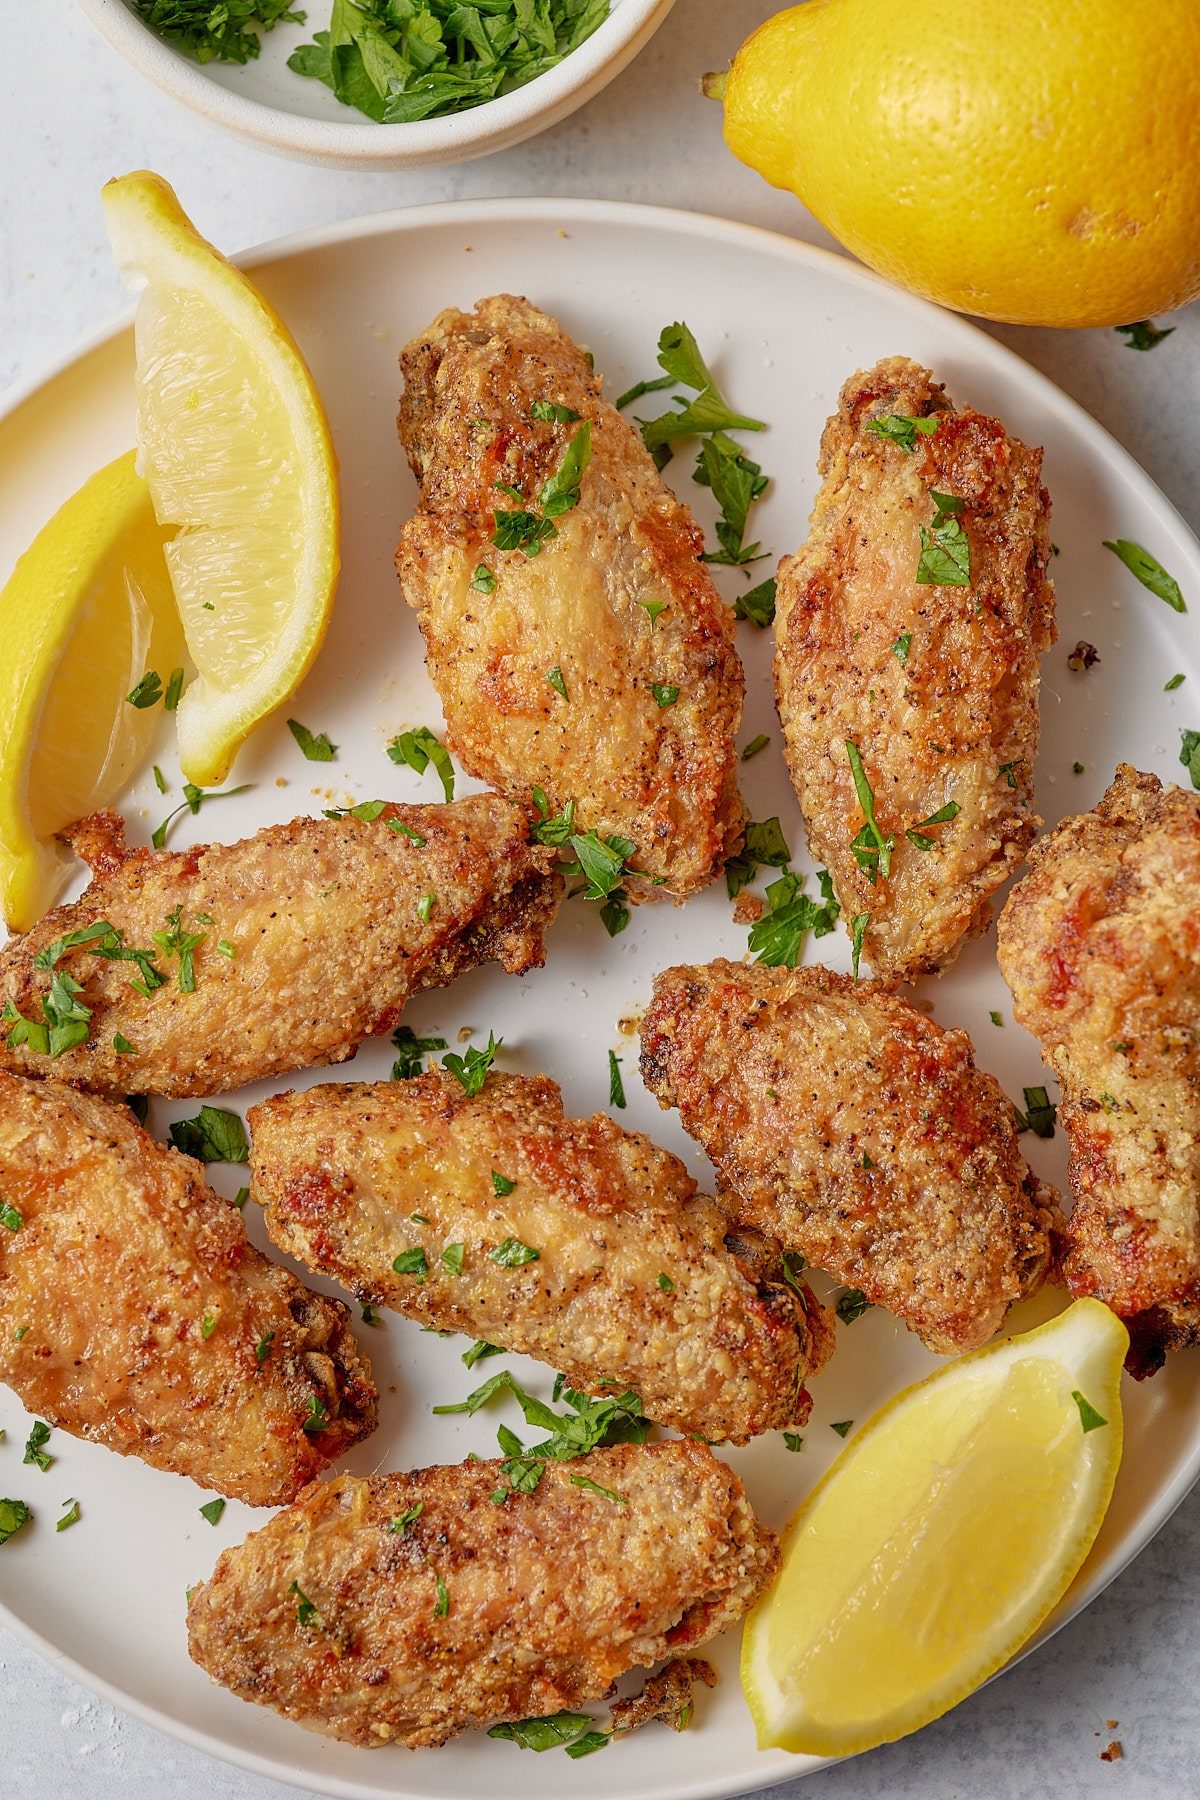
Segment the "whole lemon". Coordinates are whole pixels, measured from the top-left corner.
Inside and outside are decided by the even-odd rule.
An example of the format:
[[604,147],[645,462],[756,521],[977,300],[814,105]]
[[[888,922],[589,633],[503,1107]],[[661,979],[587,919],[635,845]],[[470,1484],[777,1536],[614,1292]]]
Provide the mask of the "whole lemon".
[[747,40],[733,62],[725,89],[725,135],[731,150],[774,185],[791,190],[838,239],[870,266],[904,286],[950,307],[1012,322],[1059,326],[1116,325],[1175,308],[1200,294],[1200,0],[806,0],[769,20]]

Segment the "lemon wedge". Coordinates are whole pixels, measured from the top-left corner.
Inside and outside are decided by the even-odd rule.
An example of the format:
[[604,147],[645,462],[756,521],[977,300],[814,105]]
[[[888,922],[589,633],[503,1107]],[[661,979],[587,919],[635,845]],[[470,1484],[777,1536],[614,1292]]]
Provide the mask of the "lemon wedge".
[[294,692],[320,648],[328,624],[338,570],[339,509],[336,464],[327,420],[307,368],[285,324],[248,279],[197,233],[167,182],[144,170],[107,183],[102,196],[109,238],[121,272],[141,291],[135,323],[139,458],[160,523],[178,528],[166,552],[187,644],[197,671],[177,710],[180,762],[185,777],[201,787],[223,781],[241,743],[258,723]]
[[136,472],[132,450],[95,474],[50,520],[18,562],[0,597],[0,901],[10,929],[28,930],[56,898],[72,863],[53,833],[117,796],[145,757],[160,709],[135,707],[125,698],[150,668],[160,673],[162,687],[183,659],[183,643],[164,554],[164,532],[157,523],[146,484]]
[[1120,1375],[1129,1336],[1118,1319],[1096,1300],[1081,1300],[1042,1327],[961,1358],[891,1400],[850,1442],[789,1523],[780,1576],[746,1622],[741,1675],[761,1746],[833,1757],[851,1755],[901,1737],[946,1712],[1004,1664],[1045,1619],[1079,1570],[1107,1509],[1121,1455]]

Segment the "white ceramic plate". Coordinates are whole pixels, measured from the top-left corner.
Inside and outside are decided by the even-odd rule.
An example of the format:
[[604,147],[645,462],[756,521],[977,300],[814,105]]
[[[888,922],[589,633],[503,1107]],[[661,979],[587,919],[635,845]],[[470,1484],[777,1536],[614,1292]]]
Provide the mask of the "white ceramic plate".
[[[1119,758],[1176,778],[1180,725],[1200,722],[1200,548],[1160,493],[1106,434],[1048,382],[963,320],[905,296],[847,262],[774,235],[683,213],[593,202],[510,201],[422,209],[309,234],[246,259],[298,338],[330,410],[343,478],[345,568],[336,620],[316,671],[287,711],[340,746],[332,768],[305,763],[280,720],[269,723],[241,756],[235,775],[254,791],[182,825],[173,843],[234,837],[328,804],[379,796],[439,799],[436,781],[393,768],[383,746],[399,728],[441,721],[414,618],[400,599],[392,569],[392,548],[415,491],[394,434],[398,349],[441,308],[509,288],[531,295],[592,349],[613,393],[654,372],[659,327],[684,316],[735,404],[771,422],[754,447],[773,482],[753,530],[776,553],[803,538],[820,429],[845,375],[889,352],[928,361],[958,399],[998,413],[1012,430],[1047,449],[1045,478],[1053,498],[1061,641],[1045,662],[1039,803],[1048,821],[1096,801]],[[38,1520],[0,1553],[0,1614],[84,1682],[180,1738],[261,1773],[355,1799],[489,1800],[512,1787],[537,1798],[700,1800],[786,1779],[817,1764],[757,1750],[737,1682],[734,1637],[715,1648],[724,1679],[681,1739],[657,1727],[576,1764],[474,1735],[437,1752],[361,1751],[323,1741],[212,1686],[185,1654],[184,1589],[263,1516],[232,1503],[215,1530],[197,1514],[205,1495],[190,1484],[55,1432],[50,1473],[20,1465],[28,1424],[14,1398],[0,1393],[0,1490],[31,1502]],[[637,1078],[636,1042],[617,1027],[645,1001],[657,967],[746,950],[721,884],[683,909],[640,907],[624,936],[610,942],[594,910],[569,902],[552,931],[546,969],[521,981],[483,970],[412,1005],[407,1021],[453,1039],[461,1026],[503,1034],[505,1068],[553,1073],[576,1115],[608,1105],[608,1049],[621,1053],[629,1104],[621,1120],[647,1130],[711,1179],[671,1115],[660,1113]],[[85,477],[132,441],[131,336],[123,322],[13,401],[0,424],[0,576],[39,525]],[[1054,1625],[1088,1602],[1167,1519],[1200,1468],[1200,1369],[1189,1353],[1143,1387],[1126,1382],[1127,1451],[1112,1507],[1094,1551]],[[936,1362],[888,1316],[875,1312],[844,1328],[832,1366],[814,1384],[815,1412],[800,1456],[774,1435],[730,1456],[764,1518],[780,1526],[840,1446],[829,1422],[865,1417]],[[348,1460],[357,1471],[449,1461],[493,1450],[499,1413],[432,1419],[430,1405],[463,1397],[478,1379],[459,1360],[464,1341],[441,1341],[396,1318],[384,1331],[364,1330],[384,1394],[379,1432]],[[1043,1079],[1036,1045],[1015,1025],[987,940],[970,947],[948,978],[922,985],[939,1022],[968,1027],[982,1061],[1014,1092]],[[739,627],[749,689],[742,742],[764,730],[774,741],[742,771],[754,817],[781,816],[799,867],[811,867],[780,754],[769,679],[770,635]],[[1194,610],[1181,618],[1135,583],[1100,542],[1121,535],[1144,542],[1180,580]],[[147,778],[128,798],[132,837],[141,842],[179,794],[173,751],[165,733],[156,753],[175,789],[164,801]],[[1062,1136],[1023,1142],[1040,1170],[1063,1180]],[[361,1078],[388,1072],[389,1046],[373,1042],[344,1073]],[[1093,641],[1103,660],[1087,675],[1070,674],[1065,657],[1079,636]],[[709,494],[692,484],[687,453],[669,471],[709,526]],[[1061,1297],[1043,1295],[1012,1319],[1022,1329],[1059,1308]],[[79,1497],[83,1521],[61,1537],[52,1525],[66,1496]],[[159,1132],[195,1104],[155,1104],[151,1124]],[[826,961],[848,967],[845,936],[821,941]],[[547,1373],[513,1358],[524,1379],[545,1393]],[[1171,695],[1162,687],[1177,669],[1189,680]],[[232,1194],[240,1171],[223,1169],[219,1185]]]
[[281,23],[263,36],[260,56],[244,65],[215,62],[201,64],[150,29],[128,0],[78,0],[87,17],[127,62],[182,104],[236,136],[283,155],[310,162],[358,169],[398,169],[471,159],[512,146],[562,120],[597,93],[628,65],[664,20],[675,0],[612,0],[610,16],[575,52],[532,82],[474,108],[426,120],[384,126],[341,103],[322,82],[295,74],[286,65],[291,52],[329,22],[329,0],[310,0],[304,25]]

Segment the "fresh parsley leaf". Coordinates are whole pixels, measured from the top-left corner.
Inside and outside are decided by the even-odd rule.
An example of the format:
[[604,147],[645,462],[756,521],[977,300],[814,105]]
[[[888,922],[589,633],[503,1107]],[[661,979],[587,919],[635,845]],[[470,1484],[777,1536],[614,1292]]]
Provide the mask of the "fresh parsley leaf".
[[184,680],[184,671],[182,667],[177,667],[171,672],[164,695],[164,709],[169,712],[174,712],[177,708],[183,692]]
[[859,980],[860,964],[866,930],[870,922],[870,912],[863,912],[853,917],[850,922],[851,947],[852,951],[852,975],[854,980]]
[[887,878],[890,873],[890,859],[895,839],[890,833],[885,837],[877,823],[874,796],[857,745],[851,740],[845,740],[845,746],[850,764],[857,797],[866,823],[851,843],[851,853],[873,886],[879,873]]
[[494,1356],[506,1354],[504,1347],[495,1345],[485,1340],[476,1340],[466,1352],[462,1353],[461,1359],[468,1369],[473,1368],[477,1362]]
[[1169,692],[1174,691],[1182,685],[1186,678],[1184,673],[1180,672],[1173,675],[1164,685],[1164,692]]
[[762,559],[758,542],[745,547],[743,542],[749,508],[764,492],[768,482],[759,465],[745,456],[734,441],[719,430],[702,441],[694,478],[700,484],[711,488],[720,508],[720,515],[715,528],[721,548],[716,552],[704,553],[703,561],[731,566],[743,566]]
[[697,394],[695,399],[685,404],[677,399],[675,409],[642,424],[642,435],[645,446],[662,466],[657,452],[668,451],[679,440],[694,436],[737,430],[765,430],[765,422],[735,412],[714,387],[709,386]]
[[267,1333],[256,1343],[255,1350],[256,1362],[261,1366],[269,1357],[276,1333],[272,1331]]
[[160,675],[155,670],[147,670],[139,680],[131,692],[126,695],[126,702],[138,709],[146,709],[156,704],[162,696],[162,685]]
[[853,1420],[846,1420],[831,1424],[831,1429],[844,1439],[853,1425]]
[[540,1259],[540,1252],[510,1236],[488,1252],[488,1259],[498,1266],[508,1268],[521,1267]]
[[1003,1029],[1004,1021],[1002,1016],[998,1011],[990,1010],[989,1015],[991,1021],[994,1026]]
[[224,1498],[218,1497],[198,1507],[199,1513],[210,1525],[216,1527],[226,1507],[227,1502]]
[[656,683],[650,683],[650,690],[659,708],[664,709],[668,708],[677,702],[680,691],[678,686]]
[[449,1615],[450,1609],[449,1591],[445,1582],[440,1574],[435,1574],[436,1598],[434,1613],[435,1617],[445,1617]]
[[646,612],[651,632],[655,629],[657,621],[662,612],[669,609],[669,602],[650,599],[637,601],[637,604]]
[[897,639],[892,648],[892,653],[902,664],[906,664],[912,640],[912,632],[903,632]]
[[868,1301],[863,1290],[856,1288],[849,1288],[840,1296],[835,1309],[837,1317],[845,1324],[853,1323],[871,1309],[872,1303]]
[[657,1284],[661,1291],[668,1294],[675,1292],[676,1284],[669,1276],[662,1272],[657,1275]]
[[333,744],[325,732],[315,735],[297,720],[290,718],[287,721],[288,728],[305,758],[310,761],[328,763],[334,760],[337,746]]
[[484,564],[480,564],[475,570],[471,580],[470,586],[473,590],[487,594],[493,593],[497,585],[497,579],[490,569]]
[[618,1504],[627,1506],[629,1502],[626,1498],[584,1476],[573,1474],[570,1478],[572,1484],[598,1495]]
[[[1200,732],[1189,729],[1181,729],[1181,741],[1180,762],[1187,770],[1194,788],[1200,789]],[[10,1043],[14,1040],[10,1036]]]
[[557,664],[547,671],[545,679],[564,700],[569,703],[570,697],[561,668]]
[[465,1245],[459,1242],[447,1244],[443,1249],[440,1256],[440,1262],[443,1269],[448,1273],[455,1276],[461,1276],[463,1271],[465,1256]]
[[895,445],[909,455],[915,451],[917,435],[932,436],[938,431],[939,420],[935,417],[914,417],[903,415],[885,414],[867,422],[865,428],[867,432]]
[[24,1220],[22,1213],[10,1204],[6,1202],[0,1205],[0,1225],[13,1233],[18,1232],[22,1227]]
[[827,872],[821,871],[822,901],[817,902],[803,893],[803,877],[789,870],[766,889],[767,911],[750,928],[748,946],[758,962],[774,967],[796,967],[809,930],[819,937],[833,930],[840,912]]
[[292,8],[290,0],[132,0],[137,13],[151,29],[202,64],[215,60],[243,65],[260,54],[260,34],[282,21],[304,22],[305,14]]
[[663,328],[659,335],[657,360],[668,376],[667,385],[674,383],[688,387],[698,392],[715,387],[713,378],[700,352],[694,335],[685,323],[677,321]]
[[629,923],[630,913],[626,901],[625,890],[617,887],[601,905],[599,909],[601,919],[610,937],[614,937],[623,931]]
[[545,519],[552,519],[579,505],[582,480],[591,459],[591,423],[585,419],[570,440],[558,469],[543,485],[539,493],[538,502]]
[[392,1264],[393,1271],[399,1274],[412,1274],[419,1283],[423,1283],[428,1273],[428,1264],[425,1250],[419,1246],[407,1250],[397,1255]]
[[[593,829],[584,834],[571,836],[568,841],[586,885],[583,897],[588,900],[604,900],[613,892],[626,872],[628,859],[635,849],[633,842],[618,836],[602,837]],[[565,872],[574,874],[574,869],[569,866]]]
[[785,1430],[782,1434],[785,1446],[788,1451],[795,1453],[802,1451],[804,1443],[804,1439],[802,1435],[795,1432]]
[[170,813],[152,833],[152,844],[156,850],[162,850],[175,820],[184,813],[198,814],[204,804],[223,798],[233,797],[250,790],[251,783],[224,790],[204,790],[187,781],[183,786],[184,802]]
[[609,1104],[620,1109],[626,1109],[627,1103],[620,1065],[621,1060],[611,1048],[608,1053],[610,1083]]
[[411,767],[417,774],[423,774],[431,763],[442,784],[445,802],[450,802],[454,798],[455,778],[450,756],[433,732],[425,726],[399,734],[387,747],[387,754],[394,764]]
[[204,1163],[246,1163],[249,1159],[249,1144],[243,1120],[234,1113],[204,1104],[195,1118],[176,1121],[169,1128],[171,1142],[176,1149]]
[[997,775],[1005,775],[1007,786],[1011,789],[1015,789],[1017,785],[1016,772],[1021,758],[998,766]]
[[299,1586],[298,1582],[292,1581],[287,1591],[297,1596],[296,1618],[299,1625],[305,1628],[319,1628],[321,1621],[317,1607],[307,1596]]
[[43,1448],[51,1436],[51,1428],[44,1421],[36,1420],[32,1426],[24,1448],[23,1463],[34,1465],[43,1473],[48,1472],[56,1459]]
[[530,410],[530,417],[532,421],[552,423],[567,423],[579,421],[582,415],[564,404],[539,400],[532,403]]
[[1135,541],[1122,538],[1114,541],[1103,540],[1103,544],[1119,558],[1142,585],[1165,602],[1177,613],[1185,613],[1187,608],[1178,582],[1149,551]]
[[1140,320],[1128,324],[1114,327],[1115,332],[1126,337],[1126,347],[1141,352],[1152,350],[1168,336],[1172,334],[1175,328],[1158,328],[1151,320]]
[[769,577],[761,583],[742,594],[734,597],[733,607],[736,618],[750,621],[760,629],[768,628],[775,619],[777,585],[775,577]]
[[554,817],[550,817],[549,804],[543,790],[535,785],[530,792],[539,815],[539,823],[534,827],[533,836],[539,842],[553,846],[560,846],[568,842],[574,830],[576,803],[573,799],[568,801],[562,812]]
[[406,1079],[421,1074],[425,1056],[448,1048],[447,1041],[441,1037],[418,1037],[408,1026],[400,1026],[393,1032],[392,1039],[397,1055],[392,1068],[392,1079]]
[[518,1183],[493,1168],[490,1172],[494,1195],[504,1197],[512,1193]]
[[761,752],[771,741],[769,735],[759,733],[745,747],[741,754],[741,761],[746,762]]
[[621,411],[638,399],[649,393],[661,391],[676,385],[676,378],[669,374],[653,380],[642,380],[635,383],[618,397],[614,403],[616,410]]
[[1073,1390],[1071,1397],[1075,1402],[1079,1411],[1082,1429],[1085,1434],[1093,1430],[1107,1425],[1108,1421],[1097,1411],[1079,1390]]
[[915,581],[922,585],[970,586],[970,546],[968,537],[957,514],[962,510],[962,501],[932,491],[937,509],[931,527],[917,526],[921,548]]
[[1019,1131],[1029,1130],[1044,1140],[1054,1137],[1057,1112],[1056,1104],[1049,1100],[1046,1087],[1024,1087],[1023,1092],[1026,1109],[1024,1115],[1017,1111]]
[[488,1045],[482,1050],[472,1047],[468,1048],[465,1059],[454,1052],[442,1057],[442,1064],[459,1082],[468,1097],[472,1097],[481,1091],[503,1040],[495,1038],[493,1033],[489,1032]]
[[9,1498],[0,1498],[0,1546],[32,1521],[32,1510],[22,1501]]
[[493,1738],[513,1742],[526,1749],[539,1752],[566,1747],[580,1741],[585,1734],[590,1734],[594,1722],[589,1715],[562,1711],[550,1716],[501,1723],[489,1728],[488,1735]]
[[407,1533],[409,1527],[414,1524],[423,1512],[423,1502],[417,1502],[389,1521],[387,1528],[388,1533],[403,1535]]
[[591,1730],[565,1746],[565,1752],[568,1758],[575,1760],[605,1747],[612,1741],[612,1733],[600,1730]]
[[906,829],[905,836],[919,850],[928,851],[936,847],[940,840],[926,836],[926,828],[948,822],[956,817],[960,810],[958,803],[951,801],[912,828]]
[[63,1516],[56,1522],[55,1529],[57,1533],[67,1530],[81,1519],[81,1507],[77,1499],[71,1499],[63,1504],[68,1508]]

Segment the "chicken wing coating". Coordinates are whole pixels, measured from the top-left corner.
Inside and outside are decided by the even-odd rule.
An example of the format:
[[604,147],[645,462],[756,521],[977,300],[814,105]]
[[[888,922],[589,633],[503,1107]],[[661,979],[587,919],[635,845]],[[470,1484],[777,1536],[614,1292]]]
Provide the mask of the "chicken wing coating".
[[563,890],[553,850],[527,841],[533,814],[489,795],[440,806],[367,805],[339,818],[301,818],[231,845],[212,844],[175,854],[126,849],[120,819],[104,812],[74,828],[71,841],[93,870],[94,880],[79,901],[54,909],[35,928],[0,951],[0,997],[9,1031],[0,1041],[0,1067],[28,1074],[49,1074],[109,1094],[213,1095],[262,1078],[351,1057],[364,1038],[391,1030],[411,995],[493,959],[517,974],[544,961],[543,937]]
[[483,1461],[361,1479],[346,1475],[310,1486],[298,1502],[219,1558],[212,1578],[192,1589],[188,1614],[190,1654],[216,1682],[313,1730],[365,1747],[398,1741],[412,1748],[439,1745],[472,1726],[552,1713],[603,1698],[621,1674],[708,1641],[747,1613],[779,1561],[775,1535],[757,1522],[737,1476],[701,1444],[671,1442],[599,1449],[580,1461],[548,1463],[533,1493],[511,1492],[504,1506],[491,1499],[504,1465]]
[[737,791],[735,742],[745,689],[731,619],[700,560],[704,539],[689,510],[666,489],[637,431],[604,399],[589,360],[557,323],[523,299],[502,295],[481,301],[471,315],[447,309],[404,352],[399,431],[421,489],[420,509],[401,534],[396,566],[405,596],[418,613],[431,675],[443,702],[451,743],[465,767],[499,791],[521,799],[537,784],[555,813],[576,802],[575,827],[632,841],[630,862],[663,887],[633,880],[630,897],[684,899],[711,881],[743,834],[744,810]]
[[0,1072],[0,1184],[6,1229],[0,1232],[0,1375],[29,1410],[54,1426],[256,1506],[287,1503],[333,1459],[375,1429],[377,1395],[368,1364],[347,1327],[347,1307],[311,1292],[249,1244],[240,1211],[210,1190],[194,1160],[156,1144],[128,1111],[50,1079],[36,1083]]
[[1095,810],[1063,821],[1030,851],[1031,871],[1012,892],[999,921],[999,961],[1014,998],[1014,1017],[1037,1037],[1061,1088],[1059,1116],[1070,1141],[1070,1182],[1076,1203],[1067,1229],[1066,1280],[1074,1294],[1097,1296],[1127,1321],[1132,1341],[1128,1367],[1142,1377],[1161,1367],[1166,1350],[1200,1343],[1200,903],[1200,795],[1161,785],[1156,777],[1123,765]]
[[832,1333],[814,1296],[787,1282],[776,1246],[746,1244],[726,1236],[731,1223],[674,1156],[602,1115],[584,1121],[565,1119],[558,1085],[543,1077],[492,1074],[475,1097],[442,1071],[396,1082],[330,1084],[275,1097],[252,1109],[252,1193],[264,1205],[268,1233],[280,1248],[374,1304],[389,1306],[432,1328],[461,1332],[537,1357],[564,1373],[574,1388],[595,1392],[606,1379],[636,1390],[648,1417],[713,1441],[747,1442],[754,1434],[804,1421],[811,1405],[802,1378],[823,1359]]
[[788,762],[814,856],[828,866],[846,921],[869,914],[862,948],[876,975],[902,979],[947,967],[966,940],[987,928],[993,893],[1020,863],[1035,830],[1032,781],[1038,741],[1038,658],[1056,639],[1047,494],[1040,484],[1042,454],[1011,437],[997,420],[953,406],[929,372],[897,356],[849,379],[823,435],[818,469],[823,478],[804,548],[780,565],[777,602],[776,691]]
[[678,1107],[685,1128],[714,1160],[728,1203],[740,1219],[786,1244],[901,1319],[937,1354],[958,1354],[986,1342],[1000,1326],[1010,1305],[1039,1286],[1050,1260],[1056,1196],[1022,1161],[1012,1108],[994,1078],[976,1068],[966,1033],[942,1030],[879,982],[853,982],[818,966],[793,970],[720,961],[659,974],[642,1027],[642,1074],[661,1105]]

